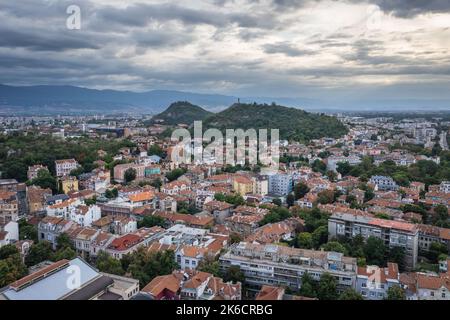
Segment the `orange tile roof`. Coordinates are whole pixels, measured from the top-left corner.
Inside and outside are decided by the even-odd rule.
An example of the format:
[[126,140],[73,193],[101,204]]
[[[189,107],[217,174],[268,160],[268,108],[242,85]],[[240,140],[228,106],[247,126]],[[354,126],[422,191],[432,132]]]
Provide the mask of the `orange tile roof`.
[[180,288],[181,282],[183,278],[175,273],[163,276],[159,276],[155,278],[140,291],[151,294],[154,298],[161,294],[164,290],[168,290],[173,293],[177,293]]
[[283,288],[270,286],[266,285],[263,285],[261,289],[258,293],[255,300],[266,300],[270,301],[281,300],[283,296],[285,291]]
[[130,199],[130,201],[135,202],[147,201],[153,199],[155,195],[152,191],[147,191],[145,192],[138,193],[136,194],[132,194],[127,197]]

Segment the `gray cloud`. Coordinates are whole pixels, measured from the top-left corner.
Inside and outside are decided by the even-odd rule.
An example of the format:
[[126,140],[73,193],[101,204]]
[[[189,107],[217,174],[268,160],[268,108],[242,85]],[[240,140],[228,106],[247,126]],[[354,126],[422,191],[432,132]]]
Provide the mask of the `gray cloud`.
[[446,0],[372,0],[370,1],[379,6],[382,10],[387,12],[391,12],[396,15],[402,17],[411,17],[420,14],[427,13],[431,13],[448,12],[450,9],[450,1]]
[[267,44],[263,46],[265,52],[271,54],[276,54],[280,53],[290,57],[295,57],[309,55],[314,55],[316,52],[312,50],[304,49],[300,49],[293,45],[289,43],[285,42],[278,42],[280,43],[275,43]]
[[[285,0],[251,1],[216,0],[201,8],[188,1],[159,4],[146,0],[123,7],[107,5],[105,1],[77,1],[82,9],[82,30],[73,31],[65,28],[66,7],[74,1],[23,0],[19,1],[0,0],[0,83],[15,84],[68,84],[89,87],[117,88],[134,90],[171,89],[206,91],[246,95],[301,95],[322,96],[325,91],[337,95],[371,85],[356,80],[361,77],[392,80],[392,86],[414,87],[409,82],[435,83],[437,89],[449,84],[450,60],[446,48],[430,47],[417,42],[417,37],[427,38],[436,35],[436,29],[418,28],[412,31],[370,36],[345,26],[328,34],[315,30],[314,22],[303,22],[296,18],[297,12],[301,13],[320,0],[289,1]],[[386,12],[410,19],[422,12],[449,12],[448,8],[440,1],[394,1],[366,0],[379,5]],[[398,51],[389,48],[389,44],[408,42],[409,48],[399,46]],[[449,30],[438,30],[440,35],[448,35]],[[347,0],[350,11],[353,0]],[[303,59],[307,59],[308,65],[303,65]],[[331,19],[335,13],[329,12]]]

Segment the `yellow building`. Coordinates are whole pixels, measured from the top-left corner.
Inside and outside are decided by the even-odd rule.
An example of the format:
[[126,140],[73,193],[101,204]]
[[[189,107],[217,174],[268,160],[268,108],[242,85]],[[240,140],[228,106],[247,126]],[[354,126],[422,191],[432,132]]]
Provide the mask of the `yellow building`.
[[233,189],[234,191],[242,196],[253,193],[253,181],[250,179],[244,176],[235,176],[233,180]]
[[78,181],[76,177],[69,176],[65,176],[59,180],[59,190],[66,194],[72,191],[77,191],[79,190]]

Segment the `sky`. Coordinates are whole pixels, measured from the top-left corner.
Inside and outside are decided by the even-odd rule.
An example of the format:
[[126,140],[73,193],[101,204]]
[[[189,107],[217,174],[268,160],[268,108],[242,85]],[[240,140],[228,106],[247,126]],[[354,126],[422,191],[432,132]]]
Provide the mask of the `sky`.
[[[301,97],[313,99],[344,100],[393,99],[450,100],[450,1],[446,0],[252,0],[119,1],[115,0],[70,1],[62,0],[0,0],[0,83],[14,85],[73,85],[91,88],[142,91],[157,89],[170,89],[195,92],[250,96]],[[67,9],[71,4],[80,7],[80,29],[71,30],[67,26]]]

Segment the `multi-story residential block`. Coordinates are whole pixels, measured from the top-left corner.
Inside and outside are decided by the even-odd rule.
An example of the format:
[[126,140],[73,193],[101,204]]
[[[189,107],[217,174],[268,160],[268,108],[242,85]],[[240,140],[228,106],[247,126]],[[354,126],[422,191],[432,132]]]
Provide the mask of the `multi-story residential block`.
[[36,178],[37,178],[38,173],[41,169],[42,170],[48,171],[48,170],[47,166],[39,165],[28,166],[27,176],[28,180],[32,180]]
[[221,270],[225,271],[232,266],[239,266],[245,277],[245,283],[250,290],[257,291],[264,285],[270,285],[288,287],[297,292],[301,287],[301,279],[303,274],[307,272],[315,280],[319,281],[321,277],[324,273],[328,273],[335,277],[337,281],[339,291],[349,288],[354,288],[356,283],[357,267],[356,258],[345,257],[340,253],[309,250],[298,249],[270,244],[271,245],[262,245],[243,242],[231,246],[229,251],[220,257]]
[[370,300],[384,300],[387,296],[388,289],[393,286],[400,286],[399,274],[398,265],[394,263],[388,263],[388,266],[385,268],[381,268],[377,266],[370,266],[358,267],[357,280],[356,285],[356,289],[365,299]]
[[450,193],[450,181],[443,181],[440,185],[439,190],[442,192],[446,193]]
[[372,236],[383,240],[388,248],[399,247],[405,249],[405,268],[411,270],[415,268],[417,262],[419,233],[417,226],[413,224],[404,222],[380,219],[365,215],[361,215],[348,213],[335,213],[328,219],[328,230],[330,238],[346,237],[351,239],[357,235],[361,235],[365,239]]
[[64,159],[62,160],[57,160],[55,161],[56,173],[57,177],[61,177],[70,175],[71,171],[72,171],[78,168],[79,166],[78,162],[74,159]]
[[258,176],[252,178],[253,184],[253,193],[257,195],[266,196],[269,192],[269,181],[267,176]]
[[372,176],[369,181],[369,183],[375,186],[375,190],[384,191],[395,191],[399,189],[399,187],[395,181],[390,177],[382,176]]
[[419,234],[419,249],[426,252],[430,250],[430,246],[433,242],[445,244],[447,247],[450,254],[450,229],[446,228],[442,228],[430,225],[418,224]]
[[291,175],[287,174],[276,174],[274,175],[270,175],[269,178],[269,194],[275,195],[278,196],[286,196],[293,191],[293,180]]
[[233,191],[234,191],[242,196],[253,193],[253,180],[248,177],[240,175],[233,177]]
[[115,166],[114,169],[114,180],[120,183],[121,183],[125,182],[125,172],[130,169],[134,169],[136,172],[136,180],[140,180],[144,178],[145,178],[145,172],[146,166],[143,164],[128,163],[126,164],[120,164]]
[[361,163],[361,158],[357,156],[347,156],[349,157],[341,156],[331,156],[326,159],[327,164],[327,170],[337,172],[337,165],[340,163],[347,163],[353,166]]

